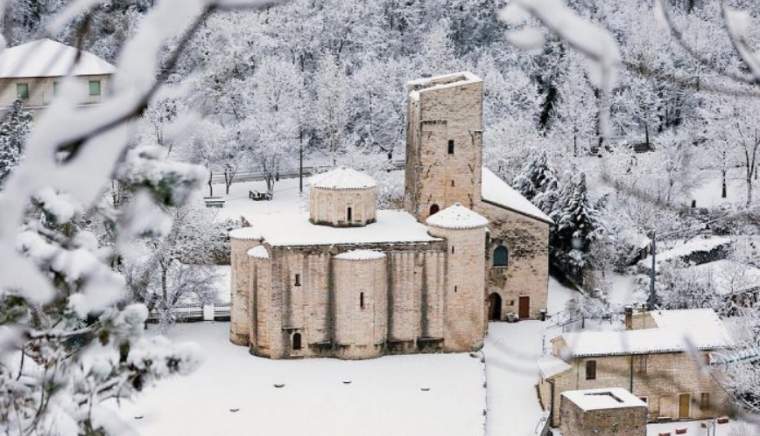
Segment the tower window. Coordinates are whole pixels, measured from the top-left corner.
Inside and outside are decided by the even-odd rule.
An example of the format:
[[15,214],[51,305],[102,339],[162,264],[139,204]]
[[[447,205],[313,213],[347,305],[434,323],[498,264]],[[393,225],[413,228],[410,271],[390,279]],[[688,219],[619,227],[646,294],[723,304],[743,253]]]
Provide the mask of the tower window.
[[456,253],[455,252],[455,248],[456,247],[452,246],[451,251],[452,254]]
[[454,292],[456,293],[458,290],[458,286],[454,286]]
[[453,139],[449,139],[451,140],[448,140],[448,154],[454,155],[455,146],[455,143]]
[[301,286],[300,275],[301,274],[295,274],[295,279],[294,286]]
[[451,180],[451,187],[455,187],[455,181],[453,180]]
[[362,311],[365,307],[364,293],[362,291],[360,294],[360,309],[362,309]]
[[508,251],[506,247],[501,245],[494,250],[493,265],[495,267],[508,267]]

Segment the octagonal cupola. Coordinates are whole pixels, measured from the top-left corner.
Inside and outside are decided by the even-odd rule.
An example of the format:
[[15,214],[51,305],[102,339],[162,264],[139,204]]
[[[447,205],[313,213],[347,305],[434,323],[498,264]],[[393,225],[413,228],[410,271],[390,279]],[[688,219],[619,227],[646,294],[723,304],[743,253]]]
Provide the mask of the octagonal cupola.
[[365,174],[344,166],[341,166],[325,173],[313,176],[310,180],[310,219],[312,223],[340,227],[353,227],[364,226],[376,221],[377,197],[377,184],[373,178]]

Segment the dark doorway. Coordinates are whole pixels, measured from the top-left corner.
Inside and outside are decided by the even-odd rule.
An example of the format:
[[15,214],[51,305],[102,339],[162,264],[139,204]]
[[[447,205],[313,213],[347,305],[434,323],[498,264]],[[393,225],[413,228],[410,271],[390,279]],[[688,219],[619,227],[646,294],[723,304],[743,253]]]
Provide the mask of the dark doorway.
[[350,222],[352,221],[352,209],[353,208],[349,207],[347,209],[347,221]]
[[520,319],[526,319],[530,317],[530,298],[527,296],[520,296],[519,299],[519,312],[518,314]]
[[300,350],[302,347],[302,337],[300,333],[296,333],[293,335],[292,342],[292,346],[293,350]]
[[431,216],[438,212],[440,209],[438,205],[437,204],[433,204],[430,208],[429,215]]
[[488,298],[489,303],[488,316],[489,321],[497,321],[501,320],[501,315],[502,299],[498,293],[491,293]]

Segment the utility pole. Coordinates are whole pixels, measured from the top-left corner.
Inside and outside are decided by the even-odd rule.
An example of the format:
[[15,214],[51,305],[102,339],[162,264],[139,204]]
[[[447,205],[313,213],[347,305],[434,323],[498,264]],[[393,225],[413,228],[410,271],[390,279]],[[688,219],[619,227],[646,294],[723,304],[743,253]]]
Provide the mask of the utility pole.
[[303,194],[303,129],[301,126],[299,129],[299,185],[300,193]]
[[650,278],[650,293],[648,303],[648,309],[651,311],[655,309],[656,295],[655,287],[656,273],[656,230],[653,230],[651,236],[651,250],[652,260]]

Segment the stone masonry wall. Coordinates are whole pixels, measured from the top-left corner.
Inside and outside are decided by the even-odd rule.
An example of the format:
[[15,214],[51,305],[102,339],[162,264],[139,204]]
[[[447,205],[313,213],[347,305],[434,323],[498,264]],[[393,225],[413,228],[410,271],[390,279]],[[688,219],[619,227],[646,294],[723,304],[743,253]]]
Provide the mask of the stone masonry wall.
[[[486,273],[486,297],[494,292],[500,294],[502,301],[501,315],[503,320],[510,313],[518,314],[519,297],[529,297],[530,320],[539,318],[541,310],[547,307],[549,268],[548,242],[550,229],[548,224],[488,203],[480,202],[475,210],[489,219],[489,243],[486,249],[485,269]],[[500,245],[504,245],[508,250],[508,264],[506,268],[493,266],[493,252]]]
[[[439,89],[432,89],[419,93],[419,101],[410,100],[408,122],[407,153],[406,205],[408,211],[422,222],[429,216],[430,207],[435,203],[441,210],[458,202],[471,209],[480,201],[482,162],[482,81]],[[449,154],[449,141],[453,141],[454,152]]]
[[[553,425],[558,425],[559,413],[558,399],[563,391],[618,387],[628,390],[647,403],[651,420],[661,416],[678,419],[679,395],[690,394],[690,404],[689,419],[698,419],[712,417],[712,400],[716,401],[719,416],[730,412],[726,393],[719,388],[714,391],[712,378],[707,374],[703,374],[691,355],[683,353],[663,353],[638,356],[611,356],[584,358],[576,358],[569,362],[574,368],[555,377],[555,405]],[[597,361],[596,380],[586,380],[585,366],[588,360]],[[563,340],[552,342],[556,349],[562,346]],[[707,394],[707,404],[703,406],[702,402],[703,398],[702,394]],[[707,352],[702,352],[701,357],[706,359]]]
[[[311,188],[310,197],[310,219],[312,223],[332,225],[337,227],[350,226],[363,226],[376,221],[377,188],[344,190],[335,190],[316,188]],[[347,222],[348,208],[351,208],[351,222]]]
[[485,248],[484,227],[479,227],[472,229],[444,229],[430,226],[430,235],[447,238],[446,265],[447,271],[444,292],[444,349],[448,351],[465,351],[479,348],[485,336],[486,324],[485,302],[486,298],[484,291],[485,284],[484,275],[472,272],[485,270],[483,252]]
[[562,396],[560,401],[561,419],[560,431],[563,435],[582,436],[646,436],[647,409],[643,406],[585,411],[567,398]]
[[260,244],[260,241],[251,239],[243,239],[231,238],[231,300],[230,341],[238,345],[243,345],[247,346],[249,343],[249,327],[250,323],[249,304],[249,298],[252,274],[251,269],[252,266],[247,255],[248,250]]

